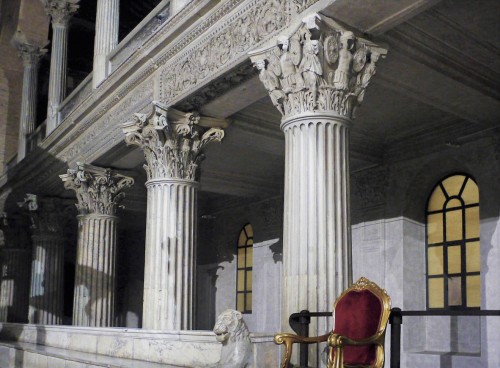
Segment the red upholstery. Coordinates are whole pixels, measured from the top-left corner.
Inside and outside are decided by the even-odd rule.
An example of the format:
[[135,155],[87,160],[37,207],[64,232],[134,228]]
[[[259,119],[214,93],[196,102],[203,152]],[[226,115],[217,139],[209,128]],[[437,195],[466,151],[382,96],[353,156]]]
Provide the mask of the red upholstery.
[[[351,290],[338,301],[335,310],[335,326],[334,333],[358,340],[370,337],[376,333],[378,329],[383,309],[382,304],[378,297],[368,290],[360,290],[362,291]],[[374,363],[376,358],[376,345],[369,345],[365,346],[344,346],[344,364],[357,365],[369,365]]]

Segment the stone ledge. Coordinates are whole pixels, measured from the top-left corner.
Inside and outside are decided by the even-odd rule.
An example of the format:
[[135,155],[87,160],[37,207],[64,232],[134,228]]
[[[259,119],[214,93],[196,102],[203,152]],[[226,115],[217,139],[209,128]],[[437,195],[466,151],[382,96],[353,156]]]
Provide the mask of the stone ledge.
[[1,341],[0,344],[0,363],[2,367],[17,368],[25,367],[34,368],[77,367],[95,368],[99,367],[116,368],[133,368],[137,367],[146,368],[173,368],[178,366],[161,364],[106,356],[69,350],[60,348],[47,347],[42,345],[27,343]]

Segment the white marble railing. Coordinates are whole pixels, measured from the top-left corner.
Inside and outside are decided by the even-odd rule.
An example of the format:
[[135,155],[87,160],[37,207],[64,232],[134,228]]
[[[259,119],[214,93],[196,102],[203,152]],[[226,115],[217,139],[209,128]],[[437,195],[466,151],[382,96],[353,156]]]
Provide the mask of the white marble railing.
[[[161,331],[121,328],[100,328],[65,326],[54,326],[4,323],[0,325],[0,342],[37,344],[49,347],[102,355],[106,356],[190,367],[197,366],[205,366],[216,363],[219,359],[222,345],[216,341],[214,333],[210,331]],[[252,334],[251,338],[254,348],[254,358],[259,367],[277,366],[279,357],[278,347],[274,345],[272,336],[265,334]]]
[[137,50],[139,49],[144,42],[154,35],[161,25],[169,19],[171,14],[169,0],[163,0],[123,39],[113,51],[111,51],[107,58],[111,65],[111,72],[113,72]]
[[68,97],[66,97],[59,107],[59,122],[64,121],[71,111],[84,101],[87,97],[91,95],[92,91],[92,81],[93,73],[91,72],[71,93]]

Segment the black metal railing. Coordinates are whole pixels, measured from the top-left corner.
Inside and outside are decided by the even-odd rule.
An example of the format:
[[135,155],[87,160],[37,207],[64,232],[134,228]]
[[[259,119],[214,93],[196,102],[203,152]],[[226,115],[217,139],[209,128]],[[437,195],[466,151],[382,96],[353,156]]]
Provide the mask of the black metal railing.
[[[392,308],[389,320],[391,325],[390,348],[391,353],[390,368],[400,368],[401,342],[401,326],[403,322],[403,316],[500,316],[500,310],[469,310],[425,311],[403,311],[399,308]],[[312,317],[331,317],[333,312],[311,312],[304,310],[298,313],[293,313],[289,318],[289,323],[292,329],[300,336],[309,337],[309,325]],[[300,352],[299,359],[300,367],[308,367],[308,344],[300,344]]]

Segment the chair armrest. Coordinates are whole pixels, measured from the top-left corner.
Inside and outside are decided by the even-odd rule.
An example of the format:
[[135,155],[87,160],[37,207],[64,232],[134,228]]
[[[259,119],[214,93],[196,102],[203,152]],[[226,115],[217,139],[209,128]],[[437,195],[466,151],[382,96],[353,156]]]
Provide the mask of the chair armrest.
[[[342,335],[336,334],[330,334],[328,338],[328,346],[333,350],[333,358],[331,354],[330,354],[328,367],[337,368],[344,368],[344,346],[359,346],[372,344],[376,344],[382,346],[383,339],[384,335],[382,331],[382,333],[378,333],[368,338],[358,340],[352,339]],[[378,351],[377,355],[381,353]],[[381,359],[383,360],[383,356]]]
[[383,333],[378,333],[368,338],[358,340],[352,339],[342,335],[331,333],[328,338],[328,346],[333,347],[342,347],[348,345],[355,346],[359,346],[371,344],[380,344],[381,337],[383,336]]
[[310,344],[324,342],[328,340],[330,333],[321,336],[313,337],[304,337],[293,334],[285,333],[281,333],[274,336],[274,342],[279,345],[285,344],[285,351],[283,357],[281,368],[287,368],[291,359],[292,349],[294,343],[301,343]]

